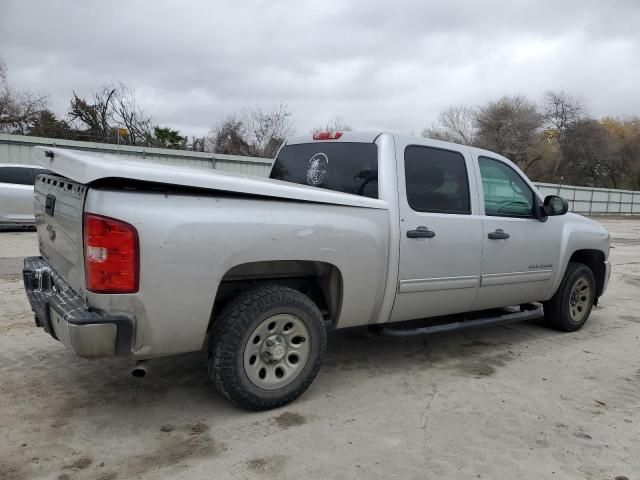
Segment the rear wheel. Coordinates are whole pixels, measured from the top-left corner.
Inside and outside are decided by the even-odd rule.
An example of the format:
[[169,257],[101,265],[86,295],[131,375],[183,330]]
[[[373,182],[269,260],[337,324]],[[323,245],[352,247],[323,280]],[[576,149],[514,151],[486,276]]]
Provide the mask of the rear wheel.
[[263,286],[242,293],[225,308],[217,320],[209,337],[208,352],[209,373],[220,392],[238,406],[252,410],[264,410],[279,407],[295,399],[307,389],[317,374],[326,348],[326,332],[322,315],[314,303],[305,295],[295,290],[279,286]]
[[575,331],[581,328],[589,317],[595,297],[595,280],[591,269],[585,265],[580,263],[570,262],[560,285],[553,297],[544,304],[545,317],[550,326],[562,331]]

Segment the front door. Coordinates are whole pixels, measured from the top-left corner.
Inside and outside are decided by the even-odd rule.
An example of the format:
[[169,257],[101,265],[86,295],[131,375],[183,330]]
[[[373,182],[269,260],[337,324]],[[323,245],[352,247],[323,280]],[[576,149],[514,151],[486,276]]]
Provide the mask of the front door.
[[438,142],[428,140],[404,143],[397,138],[396,155],[398,162],[398,186],[400,217],[400,256],[398,290],[390,321],[399,321],[469,311],[480,282],[482,238],[482,219],[477,213],[478,206],[477,197],[469,195],[470,174],[474,184],[476,175],[468,149],[461,146],[458,150],[440,147]]
[[554,219],[550,216],[546,222],[539,221],[535,215],[536,194],[519,172],[506,162],[497,158],[479,156],[477,160],[481,180],[485,215],[483,217],[483,257],[481,286],[473,306],[474,310],[478,310],[509,305],[514,305],[541,300],[549,288],[554,269],[558,267],[557,263],[560,229],[553,227]]

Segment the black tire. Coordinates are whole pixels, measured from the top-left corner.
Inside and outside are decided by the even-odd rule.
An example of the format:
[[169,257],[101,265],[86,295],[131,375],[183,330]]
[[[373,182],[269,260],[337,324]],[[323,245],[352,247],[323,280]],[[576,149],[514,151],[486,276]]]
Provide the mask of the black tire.
[[[291,402],[305,392],[318,373],[326,348],[327,334],[322,315],[315,304],[305,295],[298,291],[282,286],[271,285],[253,288],[240,294],[227,305],[216,320],[209,335],[207,349],[208,371],[218,390],[234,404],[245,409],[257,411],[276,408]],[[310,343],[305,364],[294,379],[283,387],[271,390],[266,390],[255,385],[245,371],[245,349],[253,332],[267,319],[277,314],[294,315],[306,326]]]
[[[570,332],[578,330],[585,324],[589,317],[593,304],[595,296],[595,279],[592,270],[582,263],[570,262],[567,267],[565,274],[560,285],[552,298],[548,301],[544,303],[544,312],[547,323],[554,328],[561,331]],[[570,312],[573,288],[582,280],[588,284],[588,294],[585,295],[586,299],[586,305],[580,313],[581,317],[578,319],[573,319]]]

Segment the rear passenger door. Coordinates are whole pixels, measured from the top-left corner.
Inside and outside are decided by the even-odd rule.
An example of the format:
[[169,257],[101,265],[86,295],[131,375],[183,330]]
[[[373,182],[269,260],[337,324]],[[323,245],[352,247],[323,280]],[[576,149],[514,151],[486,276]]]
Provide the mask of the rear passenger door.
[[471,195],[470,185],[475,185],[475,171],[467,148],[428,140],[418,143],[403,143],[400,138],[396,138],[396,149],[400,219],[400,257],[398,291],[391,316],[391,322],[469,311],[480,283],[482,236],[482,220],[477,214],[477,195]]

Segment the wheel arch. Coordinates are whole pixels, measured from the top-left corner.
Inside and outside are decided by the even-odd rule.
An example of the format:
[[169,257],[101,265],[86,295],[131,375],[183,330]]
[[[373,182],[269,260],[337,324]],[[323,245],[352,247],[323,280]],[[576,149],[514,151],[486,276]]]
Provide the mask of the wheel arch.
[[225,305],[242,291],[260,284],[270,284],[288,286],[310,297],[313,302],[317,305],[331,326],[335,326],[338,322],[342,306],[343,290],[343,278],[340,269],[336,266],[327,262],[304,260],[273,260],[242,263],[231,268],[223,275],[215,295],[209,326],[209,330],[215,321],[217,315]]
[[595,303],[597,304],[598,297],[601,296],[604,288],[606,271],[605,262],[606,257],[603,251],[595,249],[581,249],[573,252],[569,258],[569,262],[581,263],[590,268],[594,276],[596,282]]

